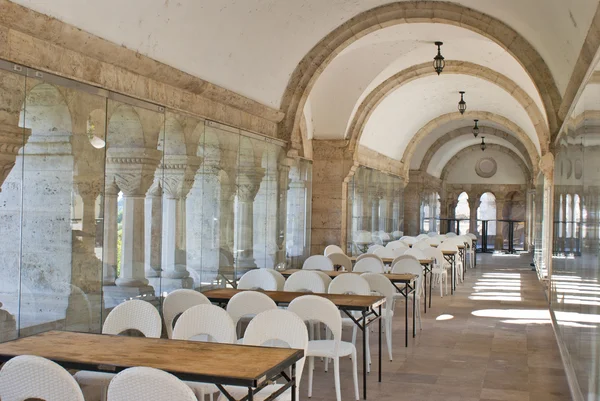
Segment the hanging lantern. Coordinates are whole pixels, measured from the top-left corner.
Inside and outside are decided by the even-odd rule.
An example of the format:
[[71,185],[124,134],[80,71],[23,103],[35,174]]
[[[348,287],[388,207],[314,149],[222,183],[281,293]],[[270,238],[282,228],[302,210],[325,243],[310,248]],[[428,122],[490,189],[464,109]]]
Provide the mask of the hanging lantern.
[[438,52],[436,56],[434,57],[433,66],[438,75],[440,75],[443,70],[445,66],[445,60],[443,56],[441,54],[441,50],[440,48],[442,44],[443,46],[443,42],[436,41],[435,44],[438,48]]
[[459,102],[458,103],[458,109],[462,116],[462,114],[464,114],[467,108],[466,102],[464,100],[464,96],[465,92],[464,91],[460,91],[461,98]]
[[480,147],[482,151],[485,151],[486,147],[487,147],[484,140],[485,137],[482,136],[482,141],[480,145]]
[[475,124],[472,130],[474,137],[477,137],[479,134],[478,119],[476,119],[474,120]]

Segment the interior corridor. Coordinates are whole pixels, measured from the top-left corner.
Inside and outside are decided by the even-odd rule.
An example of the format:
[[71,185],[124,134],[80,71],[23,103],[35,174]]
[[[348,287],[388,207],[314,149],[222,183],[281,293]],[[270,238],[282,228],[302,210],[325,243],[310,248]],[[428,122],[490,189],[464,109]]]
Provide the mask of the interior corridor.
[[[404,348],[404,324],[403,305],[398,301],[394,323],[393,362],[388,361],[383,338],[383,383],[377,383],[377,331],[371,336],[372,370],[368,379],[368,399],[380,401],[392,400],[467,401],[501,400],[506,401],[541,401],[572,400],[551,324],[543,289],[530,265],[530,255],[514,256],[478,255],[477,268],[468,270],[463,283],[457,285],[457,293],[439,298],[439,289],[434,289],[432,307],[422,317],[423,330]],[[322,362],[315,362],[315,381],[312,400],[330,400],[335,398],[332,370],[324,374]],[[342,397],[349,400],[352,396],[351,363],[345,359],[341,363],[342,377]],[[301,396],[306,394],[306,375],[302,376]],[[361,371],[359,358],[359,381]]]

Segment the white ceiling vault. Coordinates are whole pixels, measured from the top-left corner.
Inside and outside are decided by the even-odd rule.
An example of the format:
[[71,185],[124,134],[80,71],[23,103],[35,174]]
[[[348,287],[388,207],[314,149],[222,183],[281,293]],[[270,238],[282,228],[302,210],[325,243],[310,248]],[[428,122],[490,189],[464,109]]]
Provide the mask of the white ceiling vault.
[[[291,77],[299,63],[316,44],[333,30],[356,15],[375,7],[395,2],[388,0],[102,0],[11,0],[57,18],[89,32],[279,110]],[[360,38],[335,56],[315,82],[304,107],[309,139],[348,139],[348,129],[363,100],[380,84],[395,74],[412,66],[432,61],[436,51],[433,41],[443,40],[442,54],[449,60],[470,62],[492,70],[509,79],[531,98],[532,106],[546,119],[546,110],[534,82],[520,63],[501,46],[476,32],[457,26],[435,23],[412,23],[384,27]],[[365,123],[358,144],[400,161],[413,136],[425,125],[439,116],[457,111],[458,91],[465,90],[468,110],[492,113],[511,122],[528,137],[538,153],[542,148],[535,125],[549,123],[532,121],[531,115],[510,91],[493,82],[471,75],[442,73],[418,78],[400,85],[377,104]],[[564,94],[600,0],[456,0],[450,1],[492,16],[515,30],[535,48],[548,66],[560,94]],[[454,129],[472,124],[472,120],[465,118],[436,129],[420,142],[412,158],[405,161],[413,168],[437,138]],[[473,145],[473,138],[462,143],[456,138],[437,151],[427,170],[438,176],[446,161],[466,146]],[[513,150],[526,160],[528,156],[518,152],[509,142],[500,138],[490,138],[490,143],[497,143]],[[489,126],[509,132],[507,128],[484,122]]]

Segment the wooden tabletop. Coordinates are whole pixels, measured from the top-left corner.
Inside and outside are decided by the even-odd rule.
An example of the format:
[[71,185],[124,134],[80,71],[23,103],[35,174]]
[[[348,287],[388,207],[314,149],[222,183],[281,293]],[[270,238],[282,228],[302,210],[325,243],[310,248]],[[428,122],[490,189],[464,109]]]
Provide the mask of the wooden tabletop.
[[[422,264],[428,264],[432,262],[434,260],[432,259],[419,259],[419,262]],[[392,263],[395,258],[381,258],[381,259],[383,262],[384,263]],[[353,256],[349,257],[352,262],[356,262],[357,258],[356,256]]]
[[[349,295],[351,294],[330,294],[310,293],[298,292],[276,291],[260,291],[269,296],[277,304],[288,304],[293,300],[298,297],[306,295],[317,295],[328,299],[334,303],[337,307],[347,310],[357,310],[361,311],[376,307],[385,303],[385,297],[381,296]],[[224,289],[216,289],[202,292],[211,302],[221,302],[228,301],[237,293],[245,290],[222,288]]]
[[285,348],[259,347],[229,344],[134,337],[55,331],[50,331],[29,337],[22,338],[0,344],[0,361],[5,361],[17,355],[37,355],[54,361],[66,368],[108,372],[115,373],[130,367],[143,366],[164,370],[184,380],[255,387],[264,381],[273,377],[303,357],[303,351]]
[[[392,282],[400,282],[409,283],[415,280],[418,276],[411,274],[405,274],[385,273],[387,274],[382,274]],[[324,273],[333,278],[343,274],[351,273],[356,274],[362,274],[358,272],[333,271],[321,271]],[[294,273],[303,270],[301,269],[288,269],[279,272],[284,276],[289,276]]]
[[442,254],[447,255],[453,255],[457,253],[456,251],[446,250],[441,250]]

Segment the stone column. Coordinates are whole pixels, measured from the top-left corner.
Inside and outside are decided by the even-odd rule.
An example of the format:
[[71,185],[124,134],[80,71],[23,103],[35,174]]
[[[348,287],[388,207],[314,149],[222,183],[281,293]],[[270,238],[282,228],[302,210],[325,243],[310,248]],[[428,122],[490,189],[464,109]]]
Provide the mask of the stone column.
[[411,182],[406,186],[404,200],[404,214],[405,218],[404,235],[408,235],[415,236],[419,234],[420,230],[420,218],[421,201],[419,184],[415,182]]
[[115,282],[119,288],[107,292],[110,287],[104,288],[107,296],[107,307],[111,307],[127,298],[142,295],[152,296],[155,290],[149,285],[145,275],[145,218],[144,213],[146,193],[154,181],[155,171],[161,159],[162,152],[154,149],[133,148],[129,149],[107,149],[107,173],[114,176],[115,181],[123,194],[122,244],[119,276]]
[[235,227],[236,236],[237,240],[235,246],[237,253],[236,258],[238,270],[241,269],[240,276],[245,270],[257,267],[253,255],[253,228],[254,200],[259,190],[261,181],[264,176],[264,169],[258,167],[248,171],[240,172],[237,179],[238,187],[238,196],[237,207],[235,217],[236,222]]
[[117,224],[118,210],[118,197],[119,189],[114,180],[107,179],[105,187],[104,198],[104,228],[103,251],[103,286],[111,286],[115,284],[117,263],[118,223]]
[[468,194],[468,202],[470,210],[469,232],[475,234],[477,233],[477,210],[480,204],[480,198],[475,194]]
[[277,248],[274,260],[275,265],[286,261],[286,248],[287,214],[287,197],[289,189],[289,177],[290,169],[293,163],[293,159],[289,158],[284,158],[277,166],[277,204],[276,237],[275,241]]
[[529,251],[533,248],[534,244],[534,232],[535,218],[534,211],[535,189],[529,189],[526,193],[526,239],[525,250]]
[[[504,223],[497,221],[496,224],[495,250],[502,250],[503,246],[503,231]],[[500,220],[503,219],[503,209],[505,204],[505,200],[496,198],[496,220]]]
[[[307,190],[306,182],[303,178],[304,174],[301,163],[298,163],[291,168],[289,186],[287,198],[287,213],[290,217],[286,229],[287,233],[286,238],[287,242],[291,245],[288,249],[291,267],[298,268],[302,267],[306,241],[305,235],[306,233],[306,228],[304,224],[306,220],[306,207],[307,197],[306,188]],[[355,220],[353,224],[357,224]]]
[[[234,235],[234,214],[235,216],[234,204],[236,192],[236,184],[235,180],[236,174],[236,170],[226,169],[220,173],[220,192],[221,196],[220,201],[221,205],[220,224],[220,250],[228,255],[228,262],[233,263]],[[220,168],[224,168],[223,163]]]
[[370,232],[374,232],[378,231],[379,223],[379,206],[380,200],[381,198],[378,190],[374,190],[373,195],[371,201],[371,225],[370,223],[371,228]]
[[193,184],[195,175],[201,163],[201,159],[197,157],[174,155],[168,155],[164,157],[163,195],[161,259],[163,268],[161,284],[161,291],[171,291],[176,289],[193,287],[193,279],[189,277],[186,261],[186,230],[185,226],[186,220],[186,198]]
[[146,195],[145,204],[145,244],[145,259],[146,265],[145,269],[146,277],[150,278],[154,287],[158,288],[159,281],[153,279],[161,276],[161,246],[162,224],[162,201],[163,191],[159,180],[155,180],[155,182]]

